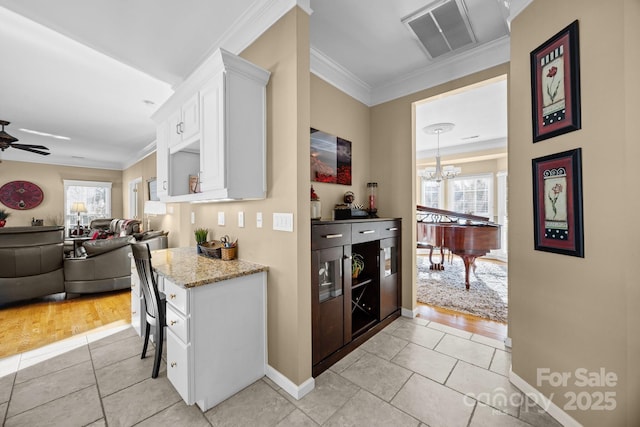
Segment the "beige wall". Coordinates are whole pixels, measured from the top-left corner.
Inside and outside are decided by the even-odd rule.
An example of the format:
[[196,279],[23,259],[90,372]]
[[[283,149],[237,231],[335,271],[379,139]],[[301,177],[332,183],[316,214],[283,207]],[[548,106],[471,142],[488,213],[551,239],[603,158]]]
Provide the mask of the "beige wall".
[[[315,182],[311,182],[322,203],[322,219],[332,219],[333,209],[337,203],[343,203],[343,196],[346,191],[352,191],[356,198],[355,202],[367,206],[367,189],[366,185],[370,176],[370,108],[340,91],[315,75],[311,75],[311,126],[315,128],[350,141],[352,145],[352,186]],[[309,160],[307,160],[307,168],[309,168]],[[307,136],[307,146],[309,141]]]
[[[637,0],[608,1],[606,8],[597,0],[536,0],[513,21],[511,29],[511,57],[509,123],[509,249],[509,328],[513,343],[512,369],[520,377],[539,390],[561,408],[568,404],[566,393],[615,391],[616,411],[566,411],[570,416],[587,426],[640,426],[638,399],[638,331],[640,323],[638,315],[638,233],[632,219],[639,208],[638,136],[638,39],[639,4]],[[585,258],[578,258],[534,250],[533,228],[531,158],[582,147]],[[576,19],[579,19],[582,129],[533,144],[532,138],[529,52]],[[579,367],[595,373],[602,368],[617,375],[617,387],[577,387],[574,375],[565,386],[552,387],[548,382],[538,383],[536,373],[541,368],[574,374]]]
[[[178,215],[166,229],[177,238],[176,246],[195,246],[193,231],[197,226],[210,229],[209,239],[226,235],[238,240],[238,257],[269,266],[268,281],[268,363],[298,385],[311,377],[310,255],[309,168],[309,75],[309,16],[297,7],[284,16],[243,52],[241,56],[270,71],[271,75],[267,88],[267,199],[254,201],[199,204],[175,204],[174,215]],[[294,232],[273,231],[273,212],[294,213]],[[241,210],[245,216],[245,228],[238,228],[237,215]],[[217,226],[218,212],[225,212],[225,226]],[[263,215],[263,228],[256,228],[256,215],[260,211]],[[195,224],[190,223],[191,212],[195,213]]]
[[178,232],[181,219],[181,210],[178,204],[167,204],[167,215],[157,216],[148,216],[143,214],[144,202],[149,200],[148,186],[147,181],[152,178],[156,178],[156,153],[154,152],[122,172],[123,194],[123,212],[129,212],[129,182],[133,181],[140,177],[141,183],[138,187],[139,194],[138,201],[138,207],[139,217],[143,222],[143,227],[146,231],[148,221],[150,226],[149,230],[164,230],[169,231],[168,238],[168,247],[176,247],[180,246],[179,234]]
[[0,186],[12,181],[19,180],[29,181],[37,185],[42,189],[44,196],[43,202],[35,208],[27,210],[14,210],[0,204],[0,208],[5,209],[12,214],[8,219],[6,226],[30,226],[32,218],[43,219],[46,225],[53,225],[57,222],[63,225],[64,199],[64,187],[63,180],[79,180],[112,182],[112,216],[120,217],[123,211],[122,198],[122,172],[113,170],[51,165],[36,163],[9,161],[0,162]]
[[430,97],[457,89],[498,76],[508,74],[509,68],[507,63],[444,84],[378,105],[371,108],[371,151],[370,180],[378,181],[379,209],[387,217],[401,217],[403,221],[402,242],[402,308],[413,311],[416,303],[415,284],[416,272],[415,268],[416,238],[415,216],[416,196],[416,165],[415,142],[413,133],[414,113],[413,103]]

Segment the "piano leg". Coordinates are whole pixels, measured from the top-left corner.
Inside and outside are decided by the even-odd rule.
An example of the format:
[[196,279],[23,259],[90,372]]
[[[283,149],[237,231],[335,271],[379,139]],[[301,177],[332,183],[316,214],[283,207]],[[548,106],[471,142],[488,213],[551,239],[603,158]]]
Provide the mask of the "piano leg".
[[429,245],[430,252],[429,255],[430,266],[430,270],[436,270],[440,271],[444,270],[444,256],[443,249],[444,248],[440,247],[440,262],[438,263],[434,263],[432,259],[433,251],[435,246]]
[[464,255],[460,255],[463,260],[465,268],[465,282],[466,290],[469,290],[470,286],[469,277],[469,270],[472,265],[474,269],[474,274],[475,272],[475,261],[477,257],[478,256],[474,255],[462,254]]

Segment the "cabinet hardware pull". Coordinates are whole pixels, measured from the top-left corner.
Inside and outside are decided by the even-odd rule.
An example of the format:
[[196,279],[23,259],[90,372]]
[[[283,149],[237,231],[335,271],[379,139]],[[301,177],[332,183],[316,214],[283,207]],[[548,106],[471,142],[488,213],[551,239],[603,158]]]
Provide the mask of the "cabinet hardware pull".
[[183,126],[184,123],[182,122],[181,121],[179,125],[180,133],[180,134],[184,133]]
[[386,230],[391,231],[396,231],[399,229],[396,227],[391,227],[393,228],[389,228]]
[[375,230],[363,230],[365,231],[360,231],[361,234],[370,234],[375,233]]
[[179,134],[180,134],[180,123],[177,123],[176,126],[176,133]]
[[170,299],[175,299],[176,298],[176,294],[170,294]]
[[135,315],[136,313],[136,311],[132,311],[132,315]]
[[167,181],[163,181],[163,190],[167,190]]
[[135,283],[131,283],[131,288],[135,288]]
[[325,238],[330,239],[343,237],[343,234],[331,234],[323,236]]
[[170,325],[174,325],[178,322],[175,320],[171,320],[170,323]]
[[177,366],[177,363],[175,362],[171,362],[171,366],[172,368]]

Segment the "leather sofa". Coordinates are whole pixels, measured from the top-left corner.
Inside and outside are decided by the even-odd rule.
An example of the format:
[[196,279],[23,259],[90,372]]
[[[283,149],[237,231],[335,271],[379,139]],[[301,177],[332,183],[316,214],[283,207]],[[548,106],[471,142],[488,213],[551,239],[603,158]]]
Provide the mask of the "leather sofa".
[[37,227],[6,227],[0,228],[0,305],[22,300],[45,296],[57,293],[65,292],[64,281],[63,260],[64,226],[39,226]]
[[64,257],[65,228],[61,226],[8,227],[0,228],[0,305],[66,292],[67,299],[83,294],[129,288],[131,284],[131,264],[129,243],[137,237],[141,241],[149,243],[151,250],[167,248],[167,232],[150,232],[107,239],[86,240],[81,246],[84,255],[80,257]]
[[112,291],[131,287],[131,261],[129,256],[131,252],[130,243],[135,240],[131,235],[109,239],[92,240],[82,243],[86,254],[82,257],[64,258],[64,287],[68,298],[73,298],[81,294]]

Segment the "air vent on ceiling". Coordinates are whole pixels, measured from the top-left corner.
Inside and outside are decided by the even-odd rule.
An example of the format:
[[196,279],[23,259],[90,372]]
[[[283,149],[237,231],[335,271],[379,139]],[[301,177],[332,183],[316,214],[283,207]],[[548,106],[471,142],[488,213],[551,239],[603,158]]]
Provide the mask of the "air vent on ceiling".
[[456,50],[476,43],[476,39],[471,28],[463,0],[446,0],[433,3],[402,19],[403,23],[408,26],[421,43],[429,56],[435,58]]

